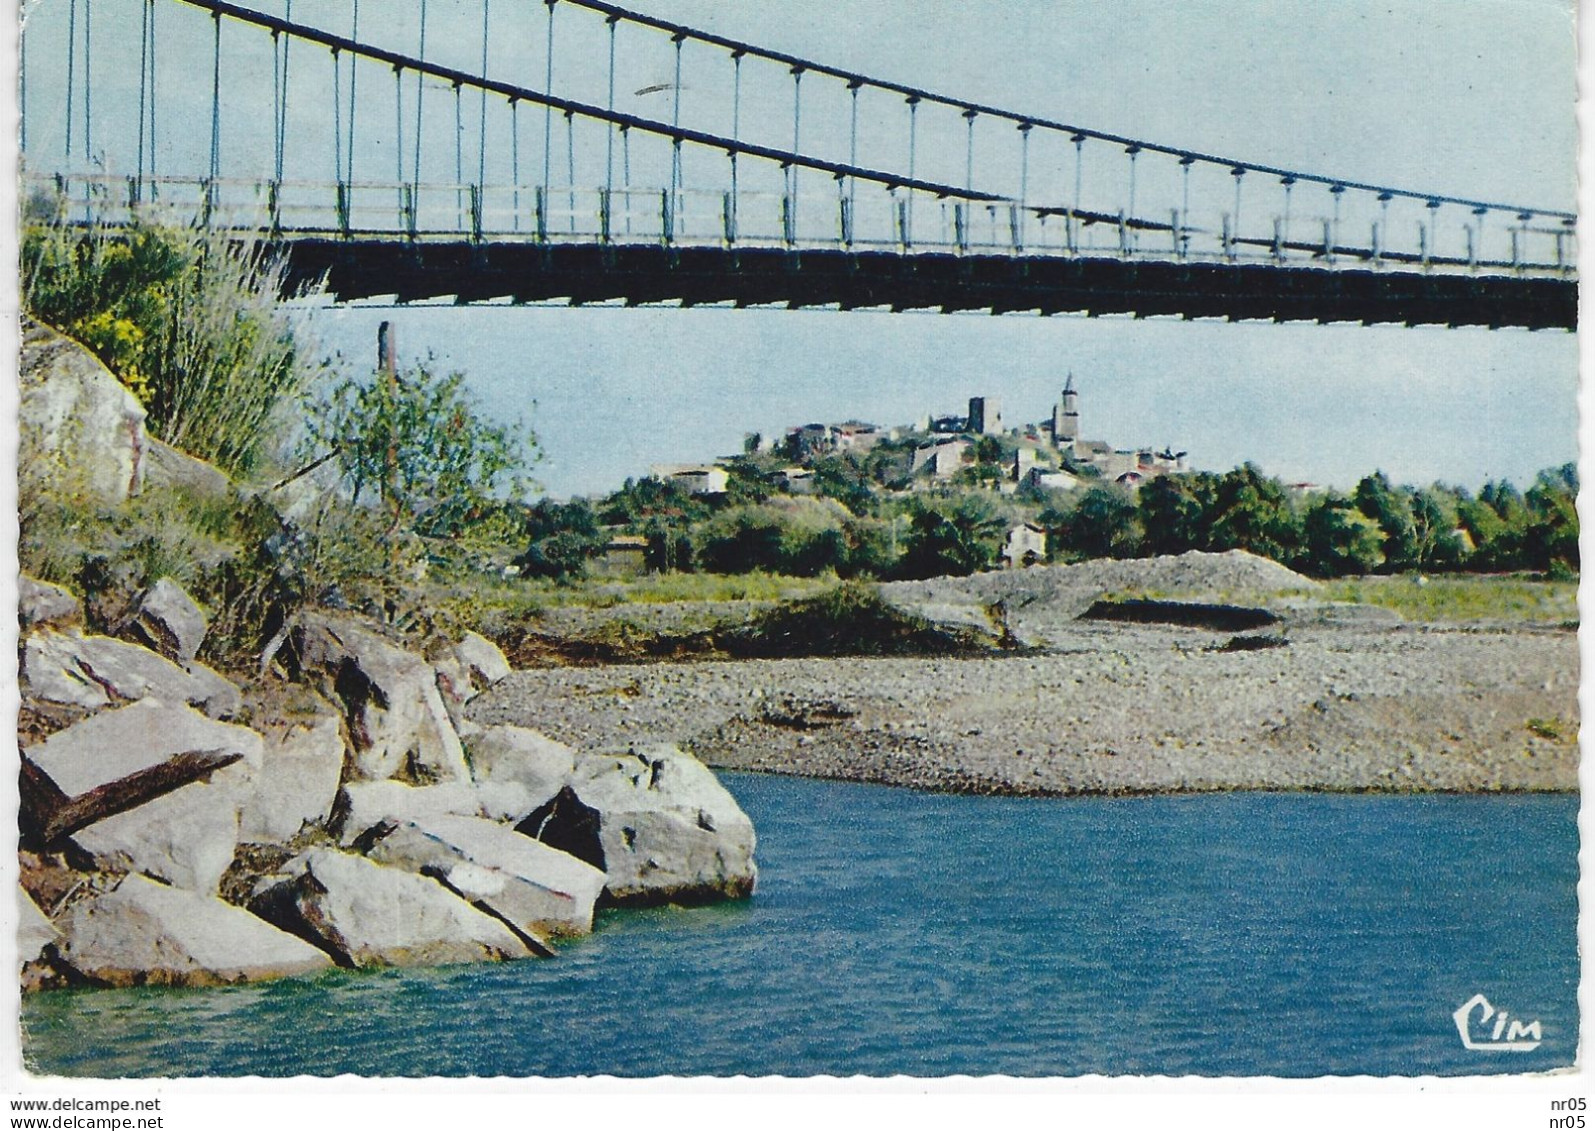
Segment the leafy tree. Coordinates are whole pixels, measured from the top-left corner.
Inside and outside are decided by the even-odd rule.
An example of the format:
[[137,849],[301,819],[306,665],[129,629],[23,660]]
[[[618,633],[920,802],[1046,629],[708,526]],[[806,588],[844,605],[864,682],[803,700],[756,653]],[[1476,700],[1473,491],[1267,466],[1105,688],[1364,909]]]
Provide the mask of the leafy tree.
[[515,562],[524,576],[562,579],[582,576],[589,562],[605,544],[605,536],[599,524],[595,507],[586,499],[577,499],[564,504],[543,498],[527,512],[525,524],[526,550]]
[[730,574],[759,570],[780,573],[784,554],[785,523],[778,513],[767,507],[739,507],[721,513],[708,523],[698,538],[698,560],[702,568],[710,572]]
[[1007,524],[986,495],[964,494],[949,500],[926,500],[917,498],[910,504],[908,530],[904,538],[904,552],[897,564],[896,574],[906,578],[924,578],[946,575],[962,576],[991,568],[1001,547]]
[[1351,501],[1340,495],[1330,494],[1314,503],[1308,510],[1303,523],[1308,569],[1322,576],[1337,576],[1347,574],[1367,574],[1385,561],[1382,547],[1387,537],[1375,520],[1367,516]]
[[1393,487],[1384,473],[1379,471],[1359,481],[1353,497],[1360,511],[1378,524],[1386,537],[1384,552],[1389,567],[1394,570],[1412,569],[1420,565],[1423,557],[1409,494],[1406,490]]
[[1169,475],[1157,477],[1142,486],[1136,500],[1139,523],[1143,531],[1142,551],[1149,554],[1176,554],[1207,547],[1206,523],[1208,506],[1215,493],[1212,477],[1200,473],[1189,475]]
[[769,470],[765,465],[769,461],[752,452],[726,461],[722,465],[727,473],[727,486],[722,505],[737,506],[763,503],[777,492]]
[[1524,529],[1522,542],[1525,564],[1534,569],[1549,571],[1555,576],[1570,577],[1577,574],[1580,560],[1578,546],[1579,524],[1576,509],[1577,479],[1576,465],[1570,463],[1540,473],[1525,497],[1529,518]]
[[1219,477],[1208,519],[1210,548],[1216,550],[1241,549],[1282,562],[1291,561],[1299,551],[1302,542],[1300,524],[1291,501],[1280,481],[1264,476],[1256,465],[1249,462]]
[[710,515],[710,507],[678,484],[652,476],[639,479],[627,479],[621,489],[608,496],[600,505],[600,521],[607,525],[623,525],[633,532],[646,534],[655,519],[686,525],[703,521]]
[[866,464],[851,453],[822,457],[812,464],[814,489],[817,494],[840,502],[855,515],[868,514],[875,506],[876,496]]
[[331,453],[356,503],[368,494],[378,499],[390,516],[390,530],[415,525],[419,517],[440,506],[467,515],[489,508],[501,497],[525,493],[524,474],[537,446],[531,431],[495,424],[480,416],[459,372],[439,376],[423,363],[391,378],[376,375],[362,382],[345,377],[321,398],[307,421],[312,443]]
[[1411,497],[1411,509],[1416,550],[1415,565],[1421,568],[1458,569],[1467,555],[1465,545],[1455,532],[1460,524],[1455,494],[1436,484],[1413,493]]
[[1141,546],[1142,535],[1135,498],[1128,489],[1117,484],[1100,484],[1086,489],[1075,502],[1064,523],[1061,540],[1068,549],[1089,558],[1135,556]]

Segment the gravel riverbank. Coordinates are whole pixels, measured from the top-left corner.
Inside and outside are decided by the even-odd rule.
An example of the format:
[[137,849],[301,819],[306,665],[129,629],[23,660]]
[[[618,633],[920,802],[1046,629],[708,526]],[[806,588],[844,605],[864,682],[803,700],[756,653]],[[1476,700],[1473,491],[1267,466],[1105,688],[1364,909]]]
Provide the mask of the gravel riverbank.
[[1052,628],[1044,650],[971,658],[817,658],[566,667],[515,672],[473,703],[476,721],[521,723],[583,748],[618,748],[655,741],[677,741],[713,766],[897,784],[928,789],[1029,794],[1247,789],[1413,790],[1576,790],[1578,654],[1575,632],[1536,628],[1455,628],[1304,623],[1285,630],[1276,646],[1227,652],[1228,635],[1200,629],[1076,622]]

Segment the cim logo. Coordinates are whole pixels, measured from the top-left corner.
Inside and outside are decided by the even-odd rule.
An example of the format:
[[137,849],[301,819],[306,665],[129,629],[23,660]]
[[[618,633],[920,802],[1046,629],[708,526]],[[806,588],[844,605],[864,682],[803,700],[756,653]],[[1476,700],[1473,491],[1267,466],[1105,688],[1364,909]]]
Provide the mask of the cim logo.
[[[1482,993],[1476,994],[1455,1011],[1453,1016],[1464,1047],[1476,1051],[1531,1051],[1539,1046],[1543,1035],[1540,1021],[1536,1020],[1526,1023],[1509,1019],[1506,1010],[1496,1010]],[[1487,1039],[1476,1039],[1475,1033],[1481,1038],[1488,1032]]]

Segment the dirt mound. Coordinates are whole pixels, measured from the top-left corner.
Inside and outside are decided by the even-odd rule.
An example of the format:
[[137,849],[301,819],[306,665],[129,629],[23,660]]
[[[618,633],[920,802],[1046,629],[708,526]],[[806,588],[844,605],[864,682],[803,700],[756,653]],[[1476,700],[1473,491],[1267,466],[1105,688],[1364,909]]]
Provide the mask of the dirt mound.
[[1128,593],[1190,599],[1201,598],[1221,603],[1255,602],[1281,591],[1312,591],[1321,588],[1320,583],[1270,560],[1244,551],[1235,550],[1222,553],[1192,551],[1181,555],[1125,560],[1102,559],[1082,563],[983,573],[966,577],[883,584],[882,596],[905,610],[936,622],[968,623],[976,613],[1000,604],[1010,629],[1025,643],[1044,644],[1065,625],[1076,620],[1104,595]]

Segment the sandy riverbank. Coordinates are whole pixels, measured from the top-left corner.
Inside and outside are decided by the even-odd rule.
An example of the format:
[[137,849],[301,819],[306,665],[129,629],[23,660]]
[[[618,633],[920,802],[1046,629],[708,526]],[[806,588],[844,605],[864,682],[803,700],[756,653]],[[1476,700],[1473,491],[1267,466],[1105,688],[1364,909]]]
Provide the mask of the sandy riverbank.
[[657,741],[677,741],[714,766],[978,792],[1037,793],[1274,789],[1494,791],[1577,789],[1577,634],[1557,629],[1304,624],[1284,630],[1281,645],[1246,651],[1222,651],[1230,635],[1198,629],[1074,622],[1054,630],[1042,651],[971,658],[862,658],[666,663],[517,671],[472,705],[476,720],[531,725],[564,742],[602,748]]

